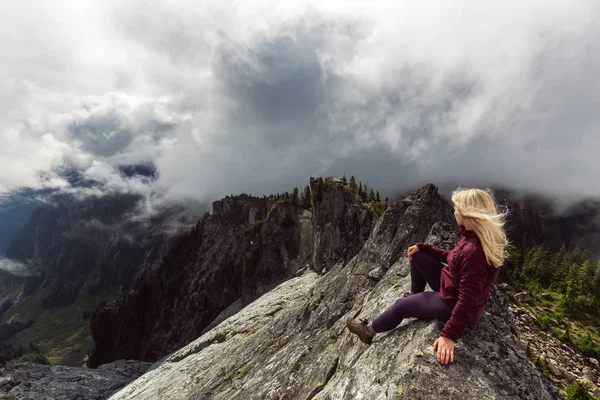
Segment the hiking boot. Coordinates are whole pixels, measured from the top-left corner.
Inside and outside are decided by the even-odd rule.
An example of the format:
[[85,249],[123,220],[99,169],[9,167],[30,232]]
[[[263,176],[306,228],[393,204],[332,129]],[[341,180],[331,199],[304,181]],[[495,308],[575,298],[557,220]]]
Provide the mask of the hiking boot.
[[369,331],[367,327],[368,320],[364,319],[355,319],[351,317],[348,317],[346,322],[348,329],[359,337],[361,341],[367,344],[371,343],[375,334]]

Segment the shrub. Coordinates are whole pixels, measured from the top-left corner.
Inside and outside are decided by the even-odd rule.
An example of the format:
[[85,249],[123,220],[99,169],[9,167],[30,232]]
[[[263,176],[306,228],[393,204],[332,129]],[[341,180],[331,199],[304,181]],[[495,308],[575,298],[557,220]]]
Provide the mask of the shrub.
[[550,326],[550,322],[551,320],[548,314],[543,314],[538,317],[538,323],[542,329],[542,330],[547,331]]
[[588,389],[586,384],[580,381],[575,381],[566,388],[566,393],[565,400],[594,400],[594,398],[588,393]]
[[594,342],[589,334],[580,338],[576,342],[576,347],[587,357],[598,357],[598,348]]

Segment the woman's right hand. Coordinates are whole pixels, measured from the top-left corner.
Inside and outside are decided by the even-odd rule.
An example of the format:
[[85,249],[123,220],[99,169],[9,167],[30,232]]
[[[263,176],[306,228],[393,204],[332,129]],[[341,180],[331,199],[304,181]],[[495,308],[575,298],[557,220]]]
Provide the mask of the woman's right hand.
[[412,256],[418,252],[419,252],[419,250],[418,246],[414,245],[408,248],[408,258],[411,262],[412,260]]

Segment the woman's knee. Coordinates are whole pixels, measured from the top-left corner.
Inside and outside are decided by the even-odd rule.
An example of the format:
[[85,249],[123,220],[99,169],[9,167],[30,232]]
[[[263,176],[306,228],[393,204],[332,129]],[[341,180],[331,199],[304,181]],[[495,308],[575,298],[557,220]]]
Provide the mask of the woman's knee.
[[411,265],[415,267],[416,268],[418,268],[429,262],[434,259],[426,253],[422,252],[417,252],[412,256]]

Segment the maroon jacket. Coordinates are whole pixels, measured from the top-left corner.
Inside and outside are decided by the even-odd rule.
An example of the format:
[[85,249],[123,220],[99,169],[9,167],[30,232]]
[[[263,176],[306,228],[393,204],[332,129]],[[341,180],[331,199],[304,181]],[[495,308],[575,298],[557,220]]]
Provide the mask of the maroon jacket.
[[455,305],[450,318],[441,331],[441,335],[455,341],[462,337],[466,329],[474,316],[480,316],[484,311],[492,285],[498,274],[499,270],[487,262],[480,240],[474,231],[468,231],[461,224],[458,229],[463,236],[452,251],[440,249],[423,242],[416,244],[420,250],[447,264],[442,270],[441,275],[440,296],[443,301]]

